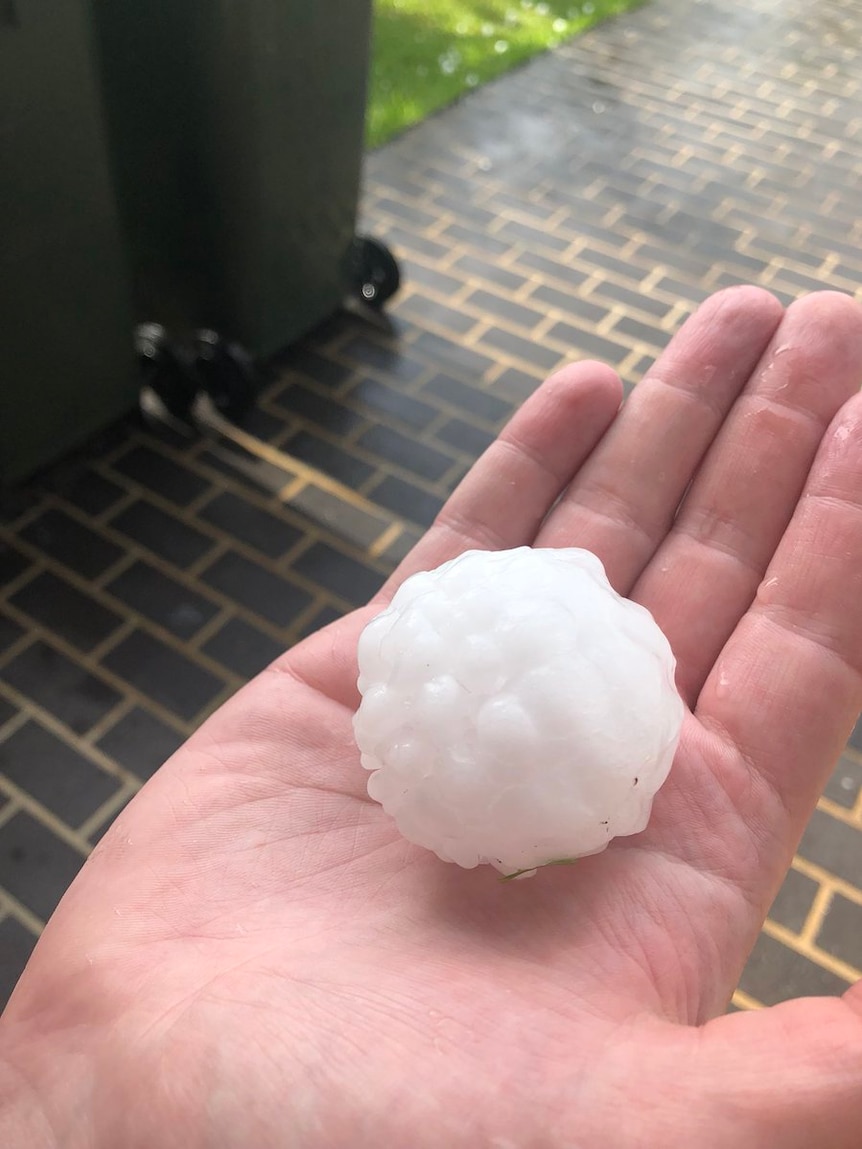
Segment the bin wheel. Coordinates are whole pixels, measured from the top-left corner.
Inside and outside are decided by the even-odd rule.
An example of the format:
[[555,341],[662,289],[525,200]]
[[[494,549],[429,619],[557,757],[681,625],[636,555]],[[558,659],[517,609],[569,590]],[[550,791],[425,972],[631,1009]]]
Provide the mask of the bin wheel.
[[353,286],[360,301],[373,308],[380,308],[397,293],[400,287],[401,277],[398,263],[391,251],[382,241],[370,236],[357,236],[354,242],[354,263]]
[[189,356],[171,344],[164,328],[157,324],[147,323],[138,327],[134,334],[134,343],[140,370],[142,387],[149,387],[173,416],[183,419],[187,416],[197,391],[194,364]]
[[198,386],[208,394],[216,407],[224,416],[232,421],[240,420],[254,405],[258,390],[258,377],[252,358],[239,344],[225,341],[216,332],[205,330],[197,333],[195,341],[196,347],[196,370]]

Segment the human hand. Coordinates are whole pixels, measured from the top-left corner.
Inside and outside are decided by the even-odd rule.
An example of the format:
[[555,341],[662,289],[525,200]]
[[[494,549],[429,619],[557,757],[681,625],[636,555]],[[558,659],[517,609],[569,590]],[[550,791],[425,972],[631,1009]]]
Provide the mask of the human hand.
[[[0,1140],[11,1149],[197,1149],[436,1149],[532,1147],[857,1149],[862,1127],[862,993],[792,1002],[762,1012],[721,1016],[814,804],[862,704],[862,313],[847,297],[823,293],[783,309],[770,295],[750,287],[715,295],[686,325],[618,414],[621,386],[613,371],[587,362],[562,371],[525,404],[376,602],[298,645],[224,706],[145,787],[102,840],[49,923],[3,1019]],[[649,607],[675,648],[679,687],[691,710],[670,778],[657,797],[649,829],[571,867],[547,869],[528,882],[501,884],[490,867],[464,872],[403,841],[379,806],[369,801],[352,736],[358,635],[408,572],[435,566],[467,548],[527,545],[588,547],[600,556],[616,589]]]

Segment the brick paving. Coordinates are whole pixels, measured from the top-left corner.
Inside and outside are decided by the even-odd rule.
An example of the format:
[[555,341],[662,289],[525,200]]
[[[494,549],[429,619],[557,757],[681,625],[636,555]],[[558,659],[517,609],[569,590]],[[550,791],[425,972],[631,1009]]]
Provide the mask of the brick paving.
[[[405,289],[379,327],[346,314],[335,317],[281,359],[260,404],[242,427],[196,437],[134,418],[108,431],[83,454],[6,498],[0,522],[0,1001],[11,988],[39,930],[92,845],[141,784],[208,713],[287,645],[367,598],[432,519],[448,493],[512,412],[552,368],[579,356],[599,357],[619,368],[629,388],[698,302],[713,289],[734,282],[760,282],[785,300],[826,285],[862,296],[862,225],[855,188],[862,173],[862,11],[852,1],[654,0],[643,7],[508,76],[369,157],[363,214],[368,228],[388,238],[403,262]],[[809,993],[840,993],[862,970],[862,725],[837,765],[742,979],[734,1004],[744,1008]]]

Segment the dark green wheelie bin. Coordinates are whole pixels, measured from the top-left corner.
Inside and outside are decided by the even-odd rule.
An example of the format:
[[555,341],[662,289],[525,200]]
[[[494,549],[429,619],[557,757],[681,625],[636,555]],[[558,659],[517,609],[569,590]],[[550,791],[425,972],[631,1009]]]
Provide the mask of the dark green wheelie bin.
[[0,351],[0,484],[17,480],[69,450],[97,429],[134,405],[137,389],[129,335],[132,314],[120,233],[109,171],[87,3],[82,0],[0,0]]
[[137,317],[180,333],[206,327],[245,345],[255,356],[266,356],[285,346],[339,307],[349,289],[356,259],[354,240],[362,163],[372,0],[93,0],[115,177],[132,256]]

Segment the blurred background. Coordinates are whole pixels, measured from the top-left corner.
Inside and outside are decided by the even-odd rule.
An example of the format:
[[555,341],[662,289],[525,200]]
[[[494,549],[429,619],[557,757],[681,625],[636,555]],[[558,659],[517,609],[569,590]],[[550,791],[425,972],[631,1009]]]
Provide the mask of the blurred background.
[[[0,376],[0,1002],[10,993],[44,923],[96,840],[151,774],[215,707],[292,643],[367,599],[432,520],[450,491],[520,403],[559,365],[584,356],[612,363],[630,390],[685,318],[714,289],[740,281],[763,284],[785,301],[826,286],[862,297],[861,9],[851,0],[577,0],[318,0],[314,6],[261,0],[225,7],[182,0],[144,6],[119,0],[0,1]],[[862,969],[862,730],[858,726],[811,821],[734,999],[734,1008],[755,1008],[800,994],[840,994]]]

